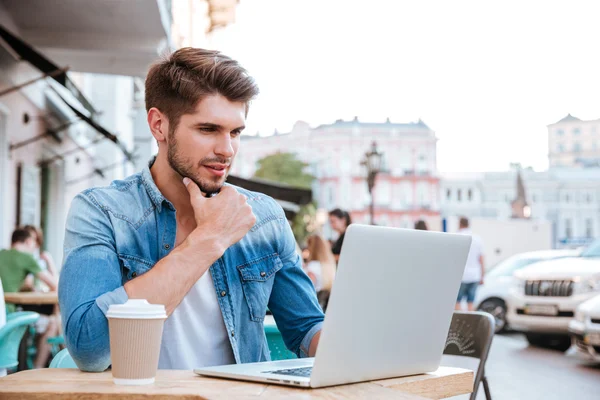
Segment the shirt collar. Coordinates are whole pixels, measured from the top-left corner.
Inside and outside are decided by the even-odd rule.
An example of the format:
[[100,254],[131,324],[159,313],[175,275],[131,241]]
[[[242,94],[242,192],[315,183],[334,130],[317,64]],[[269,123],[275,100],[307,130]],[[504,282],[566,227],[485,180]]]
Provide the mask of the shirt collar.
[[158,210],[158,212],[162,212],[163,201],[170,209],[175,210],[174,206],[164,197],[156,185],[152,177],[150,170],[151,166],[155,163],[156,157],[153,157],[149,162],[147,166],[142,170],[142,181],[147,192],[153,203]]

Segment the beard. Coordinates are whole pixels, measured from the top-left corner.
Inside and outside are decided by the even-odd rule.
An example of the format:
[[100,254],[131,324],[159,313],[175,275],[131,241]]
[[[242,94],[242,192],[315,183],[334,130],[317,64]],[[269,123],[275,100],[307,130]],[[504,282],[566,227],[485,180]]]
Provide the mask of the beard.
[[176,139],[174,133],[170,133],[170,142],[168,146],[167,156],[168,162],[171,168],[182,177],[187,177],[192,180],[208,198],[220,191],[229,173],[221,177],[202,178],[199,172],[199,168],[206,164],[215,163],[226,164],[231,166],[231,159],[215,157],[206,157],[202,159],[194,167],[194,161],[180,154],[178,150],[178,144]]

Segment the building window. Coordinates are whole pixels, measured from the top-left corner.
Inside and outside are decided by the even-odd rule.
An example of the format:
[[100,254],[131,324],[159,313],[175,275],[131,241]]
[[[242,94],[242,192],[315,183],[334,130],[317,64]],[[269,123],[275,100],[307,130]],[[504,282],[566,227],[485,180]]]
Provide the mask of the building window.
[[586,238],[593,238],[593,221],[591,218],[587,218],[589,219],[586,219]]
[[447,200],[450,200],[451,198],[451,189],[447,189],[446,192],[446,196]]
[[597,142],[593,141],[595,142],[592,142],[592,150],[595,150],[593,151],[597,150]]
[[569,239],[572,237],[572,223],[571,219],[566,219],[565,222],[565,236],[568,240]]
[[460,202],[462,201],[462,191],[463,190],[459,189],[457,191],[457,201]]
[[581,132],[580,128],[574,128],[573,130],[573,134],[577,135],[581,133]]
[[576,141],[573,145],[573,151],[577,153],[580,152],[581,152],[581,143],[577,142]]
[[468,189],[467,195],[469,203],[470,202],[473,200],[473,196],[472,189]]
[[565,198],[565,203],[569,203],[570,202],[570,198],[569,194],[566,194],[564,200]]
[[592,134],[596,134],[597,133],[597,129],[596,126],[592,126],[591,128],[591,132]]
[[589,193],[587,193],[586,196],[586,201],[587,203],[591,203],[592,201],[592,195]]
[[562,129],[558,129],[557,131],[556,129],[556,135],[558,136],[562,136],[564,135],[564,131]]
[[557,145],[557,152],[560,153],[564,152],[565,150],[565,148],[564,144],[560,143],[558,144]]
[[536,194],[532,194],[532,202],[535,203],[537,202],[537,198]]

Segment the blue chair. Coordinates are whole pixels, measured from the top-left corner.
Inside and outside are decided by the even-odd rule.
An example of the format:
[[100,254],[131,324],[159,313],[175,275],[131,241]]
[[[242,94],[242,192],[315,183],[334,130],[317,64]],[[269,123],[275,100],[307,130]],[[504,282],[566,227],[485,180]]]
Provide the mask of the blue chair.
[[0,368],[11,369],[19,365],[18,359],[19,347],[23,336],[27,328],[38,320],[40,314],[33,312],[17,312],[7,315],[7,324],[0,329]]
[[78,368],[74,361],[66,348],[59,352],[52,360],[50,364],[49,368]]
[[271,360],[275,361],[276,360],[295,359],[297,358],[296,354],[288,350],[286,347],[281,334],[276,325],[269,324],[264,326],[264,330],[267,341],[269,347]]

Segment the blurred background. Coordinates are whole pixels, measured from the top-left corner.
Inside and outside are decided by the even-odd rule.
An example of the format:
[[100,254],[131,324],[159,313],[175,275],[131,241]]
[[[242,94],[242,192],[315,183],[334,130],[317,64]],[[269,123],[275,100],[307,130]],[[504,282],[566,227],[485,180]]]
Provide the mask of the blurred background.
[[[10,247],[10,234],[16,226],[37,225],[45,232],[44,249],[61,265],[65,218],[72,198],[87,187],[106,185],[141,170],[157,149],[146,123],[143,80],[150,64],[162,54],[187,46],[217,49],[241,62],[258,82],[261,93],[251,106],[246,131],[229,182],[273,195],[285,209],[301,249],[310,234],[319,234],[333,242],[339,237],[327,214],[337,207],[347,212],[354,222],[411,229],[421,219],[430,230],[457,232],[459,217],[468,217],[472,231],[481,238],[488,272],[503,263],[512,282],[516,259],[529,252],[568,250],[575,257],[591,247],[600,230],[600,66],[598,46],[600,4],[593,1],[510,1],[498,2],[466,1],[166,0],[0,0],[0,247]],[[535,328],[529,327],[529,337],[512,331],[497,338],[487,368],[496,398],[589,398],[599,390],[600,367],[576,357],[574,347],[564,355],[556,341],[533,348]],[[494,293],[477,301],[496,300],[486,309],[509,326],[508,288],[504,296]],[[585,299],[600,290],[600,255],[592,252],[591,287]],[[561,323],[563,339],[582,297]],[[560,304],[555,311],[538,309],[532,316],[559,318]],[[583,275],[574,272],[553,280],[578,282]],[[523,285],[547,279],[522,277]],[[589,353],[600,354],[600,333],[596,344]],[[535,261],[560,255],[528,257]]]

